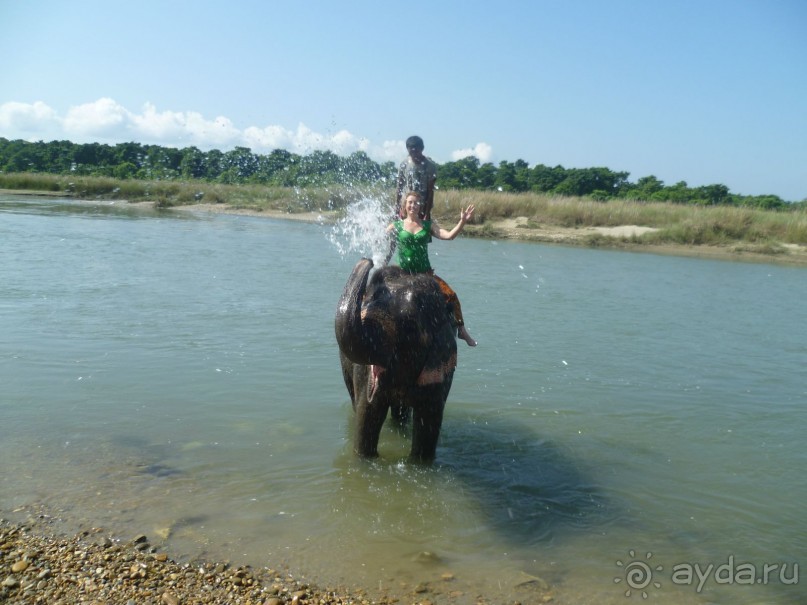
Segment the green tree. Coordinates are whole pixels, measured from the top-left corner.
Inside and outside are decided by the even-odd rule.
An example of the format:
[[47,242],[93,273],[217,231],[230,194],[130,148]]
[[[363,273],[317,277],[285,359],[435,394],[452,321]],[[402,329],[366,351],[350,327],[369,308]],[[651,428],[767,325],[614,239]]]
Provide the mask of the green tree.
[[551,168],[540,163],[532,168],[528,176],[528,183],[530,190],[537,192],[544,193],[554,190],[566,177],[566,170],[560,165]]
[[[8,172],[44,172],[58,174],[71,173],[147,179],[196,178],[233,183],[253,182],[284,186],[379,183],[393,183],[397,170],[396,162],[377,164],[360,150],[347,157],[339,156],[330,151],[315,151],[307,156],[300,156],[278,148],[267,155],[258,155],[245,147],[238,147],[226,153],[214,149],[204,153],[194,146],[182,149],[129,142],[111,146],[98,143],[76,144],[69,141],[31,142],[0,137],[0,170]],[[503,161],[496,167],[490,163],[481,164],[478,158],[471,156],[438,166],[438,183],[445,188],[499,189],[512,192],[533,191],[592,197],[603,201],[616,196],[630,199],[711,205],[743,205],[775,210],[802,208],[807,202],[789,203],[774,195],[746,196],[731,193],[725,185],[715,184],[690,189],[684,180],[668,187],[654,175],[642,177],[634,184],[628,182],[628,172],[616,172],[603,167],[566,169],[559,165],[551,168],[542,164],[530,168],[527,162],[520,159],[513,162]]]
[[117,164],[124,163],[129,163],[138,167],[140,167],[146,156],[146,150],[142,144],[134,142],[118,143],[114,149],[115,160]]
[[74,150],[73,161],[76,165],[77,171],[83,174],[98,174],[98,167],[106,167],[113,166],[117,164],[114,151],[110,146],[97,143],[86,144],[78,145]]
[[787,208],[788,204],[778,196],[774,195],[762,195],[758,196],[735,196],[737,205],[749,206],[771,210],[778,210]]
[[727,203],[729,200],[729,189],[724,185],[716,184],[699,187],[697,190],[697,196],[708,204],[711,205],[718,205]]
[[521,159],[517,159],[514,163],[516,191],[521,192],[529,191],[529,164],[525,161]]
[[597,192],[597,198],[606,199],[617,194],[627,181],[628,172],[615,172],[603,167],[592,168],[567,170],[564,180],[553,189],[554,193],[563,195],[586,196]]
[[45,172],[60,174],[71,172],[72,164],[72,152],[74,145],[71,141],[64,140],[43,144],[46,148],[47,161],[45,166],[41,169]]
[[477,171],[477,185],[480,189],[489,190],[494,188],[496,179],[496,168],[492,163],[488,162],[481,165]]
[[248,148],[239,146],[224,154],[222,161],[222,165],[223,171],[229,173],[235,181],[232,182],[242,182],[249,178],[257,172],[259,163],[256,155]]
[[364,151],[356,151],[342,161],[342,168],[340,169],[342,176],[342,182],[346,184],[355,183],[371,183],[381,180],[383,176],[381,169],[378,164],[371,159]]
[[647,199],[654,201],[667,201],[675,203],[687,203],[693,198],[694,192],[690,189],[685,181],[681,181],[672,186],[666,186],[650,195]]
[[212,181],[217,179],[222,173],[224,169],[224,155],[221,151],[214,149],[207,152],[206,155],[204,165],[204,170],[205,178]]
[[289,165],[290,161],[291,153],[285,150],[275,149],[268,155],[262,155],[258,156],[258,165],[255,178],[258,182],[268,183],[273,181],[276,173],[283,170]]
[[181,158],[179,168],[180,174],[185,178],[204,178],[206,170],[205,162],[206,158],[205,154],[195,146],[191,146],[181,150]]
[[297,182],[302,185],[323,185],[331,183],[340,182],[340,178],[339,173],[342,163],[339,157],[331,151],[316,150],[307,156],[302,157],[299,163],[297,173]]
[[500,191],[509,192],[517,191],[515,168],[510,162],[503,160],[499,164],[496,174],[495,185]]
[[112,175],[116,178],[124,179],[128,179],[135,178],[137,174],[138,167],[130,162],[124,162],[113,167],[112,171]]
[[459,160],[442,164],[438,166],[437,179],[441,187],[446,188],[464,189],[478,186],[478,172],[480,163],[478,158],[474,156],[468,156]]
[[623,187],[622,196],[631,199],[646,201],[652,199],[653,194],[663,191],[664,183],[655,176],[651,175],[639,178],[635,185]]
[[5,159],[2,165],[3,170],[9,172],[34,172],[37,170],[38,160],[32,146],[22,141],[14,141],[5,148]]

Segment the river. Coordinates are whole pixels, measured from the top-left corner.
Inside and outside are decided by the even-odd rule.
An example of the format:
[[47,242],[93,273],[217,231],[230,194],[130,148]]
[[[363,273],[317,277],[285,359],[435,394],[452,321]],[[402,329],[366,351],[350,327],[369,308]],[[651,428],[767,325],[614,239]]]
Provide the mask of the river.
[[336,302],[353,265],[363,253],[340,226],[243,216],[161,211],[105,202],[87,203],[6,195],[0,199],[0,512],[4,517],[35,506],[62,516],[75,527],[101,526],[124,538],[143,533],[182,560],[211,558],[282,567],[315,580],[410,594],[419,584],[435,603],[534,602],[549,591],[556,603],[622,603],[648,596],[658,603],[804,603],[807,595],[798,565],[807,563],[807,453],[802,432],[807,426],[807,269],[470,238],[431,244],[432,264],[460,295],[469,329],[480,345],[472,349],[459,342],[459,359],[434,466],[424,468],[406,463],[407,439],[385,428],[378,461],[359,461],[352,453],[350,402],[341,377],[333,329]]

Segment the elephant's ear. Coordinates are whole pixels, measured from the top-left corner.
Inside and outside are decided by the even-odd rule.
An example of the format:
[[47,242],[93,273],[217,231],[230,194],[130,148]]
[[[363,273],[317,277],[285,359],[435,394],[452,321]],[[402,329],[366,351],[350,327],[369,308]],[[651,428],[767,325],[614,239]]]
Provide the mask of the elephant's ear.
[[452,376],[457,364],[457,350],[456,341],[453,334],[453,328],[448,326],[433,340],[423,368],[416,382],[420,386],[444,383]]

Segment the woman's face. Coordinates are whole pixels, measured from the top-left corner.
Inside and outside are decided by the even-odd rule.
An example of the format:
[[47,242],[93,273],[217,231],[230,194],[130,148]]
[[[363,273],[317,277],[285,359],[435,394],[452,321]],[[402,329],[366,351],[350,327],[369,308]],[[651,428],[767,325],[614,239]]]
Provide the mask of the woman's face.
[[420,207],[420,199],[416,196],[407,196],[405,202],[405,207],[407,214],[418,214]]

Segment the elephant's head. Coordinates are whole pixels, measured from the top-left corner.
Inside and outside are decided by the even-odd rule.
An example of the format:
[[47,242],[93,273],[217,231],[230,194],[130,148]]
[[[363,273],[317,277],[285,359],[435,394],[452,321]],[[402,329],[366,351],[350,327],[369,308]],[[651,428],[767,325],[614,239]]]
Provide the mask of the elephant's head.
[[456,342],[445,298],[433,278],[428,274],[411,274],[393,266],[381,268],[370,275],[373,264],[368,258],[358,262],[348,280],[338,306],[335,324],[337,341],[343,356],[355,364],[370,366],[370,378],[367,396],[371,402],[379,389],[396,389],[440,384],[452,373],[456,364]]

